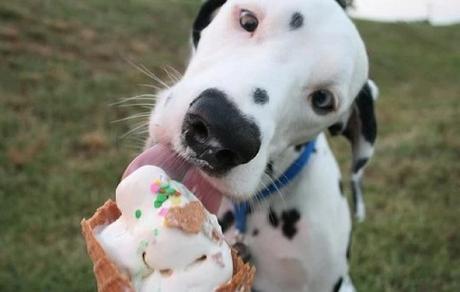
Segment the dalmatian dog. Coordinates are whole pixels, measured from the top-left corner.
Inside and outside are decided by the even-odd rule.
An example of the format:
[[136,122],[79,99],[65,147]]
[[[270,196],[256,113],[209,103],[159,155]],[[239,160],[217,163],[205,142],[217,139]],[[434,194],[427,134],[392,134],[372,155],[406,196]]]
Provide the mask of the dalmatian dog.
[[[326,0],[208,0],[203,3],[193,26],[193,53],[184,74],[179,81],[161,92],[150,117],[146,154],[137,160],[137,164],[153,163],[163,156],[163,165],[194,190],[207,208],[218,214],[227,240],[238,245],[242,253],[257,267],[254,291],[355,291],[348,273],[348,260],[352,222],[347,200],[342,190],[342,180],[337,162],[328,144],[326,133],[345,136],[351,142],[352,162],[351,182],[356,216],[361,221],[365,215],[361,186],[363,170],[373,153],[377,130],[373,104],[378,92],[374,83],[368,79],[368,59],[364,44],[356,28],[347,15],[342,1]],[[276,190],[263,198],[256,194],[270,186]],[[236,207],[244,201],[249,207],[237,214]],[[295,168],[295,175],[287,174],[286,169]],[[287,176],[282,186],[275,183]],[[237,228],[242,221],[245,228]]]

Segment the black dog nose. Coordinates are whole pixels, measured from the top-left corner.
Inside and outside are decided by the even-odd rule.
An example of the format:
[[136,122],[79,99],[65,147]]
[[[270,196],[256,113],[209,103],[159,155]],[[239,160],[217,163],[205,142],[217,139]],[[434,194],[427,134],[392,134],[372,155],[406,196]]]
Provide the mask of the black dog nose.
[[255,123],[241,113],[239,109],[230,101],[226,97],[225,93],[217,89],[207,89],[198,96],[191,104],[186,114],[182,128],[184,143],[194,151],[197,158],[206,162],[207,165],[202,166],[205,171],[217,174],[222,173],[238,165],[243,164],[248,162],[256,156],[260,147],[260,134],[259,129]]

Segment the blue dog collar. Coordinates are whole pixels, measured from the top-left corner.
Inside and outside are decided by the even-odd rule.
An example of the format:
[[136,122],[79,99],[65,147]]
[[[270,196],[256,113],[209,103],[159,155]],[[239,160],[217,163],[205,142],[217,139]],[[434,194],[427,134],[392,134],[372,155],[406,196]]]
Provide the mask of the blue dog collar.
[[[299,157],[294,161],[280,177],[270,185],[258,193],[255,198],[255,201],[260,201],[267,198],[273,193],[278,191],[285,186],[297,176],[301,171],[308,163],[312,153],[314,152],[316,141],[314,140],[307,143]],[[247,214],[250,208],[250,205],[248,201],[242,201],[244,202],[234,203],[234,210],[236,225],[237,230],[242,234],[246,233],[247,223]]]

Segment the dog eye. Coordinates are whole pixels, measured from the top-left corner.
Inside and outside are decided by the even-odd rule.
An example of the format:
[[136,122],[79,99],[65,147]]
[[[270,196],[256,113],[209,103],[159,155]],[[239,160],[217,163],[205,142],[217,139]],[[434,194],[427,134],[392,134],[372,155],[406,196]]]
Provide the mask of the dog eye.
[[328,90],[323,89],[313,92],[310,96],[312,105],[314,110],[319,114],[325,114],[334,110],[336,106],[335,104],[335,100],[334,95]]
[[240,16],[240,24],[242,28],[249,32],[253,32],[257,29],[258,25],[258,20],[255,15],[251,12],[247,10],[242,10]]

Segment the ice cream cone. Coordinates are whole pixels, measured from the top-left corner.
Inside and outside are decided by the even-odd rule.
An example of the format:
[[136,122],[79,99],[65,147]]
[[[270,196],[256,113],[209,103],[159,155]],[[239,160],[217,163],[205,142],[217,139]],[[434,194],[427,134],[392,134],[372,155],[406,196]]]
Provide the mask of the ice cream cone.
[[[98,208],[94,215],[88,220],[84,219],[81,221],[82,233],[85,239],[88,253],[93,263],[93,269],[97,283],[97,288],[99,292],[134,292],[134,289],[127,274],[122,273],[114,263],[110,260],[94,235],[94,231],[97,227],[109,224],[117,219],[121,214],[115,202],[109,199],[102,207]],[[216,291],[221,292],[250,292],[252,286],[255,274],[255,268],[246,263],[239,257],[235,251],[232,251],[233,267],[233,276],[228,282],[221,285]]]
[[247,263],[244,263],[242,259],[237,254],[234,250],[232,250],[233,268],[233,275],[231,280],[226,283],[221,285],[215,292],[234,292],[236,291],[241,292],[250,292],[254,280],[255,272],[255,267],[251,266]]

